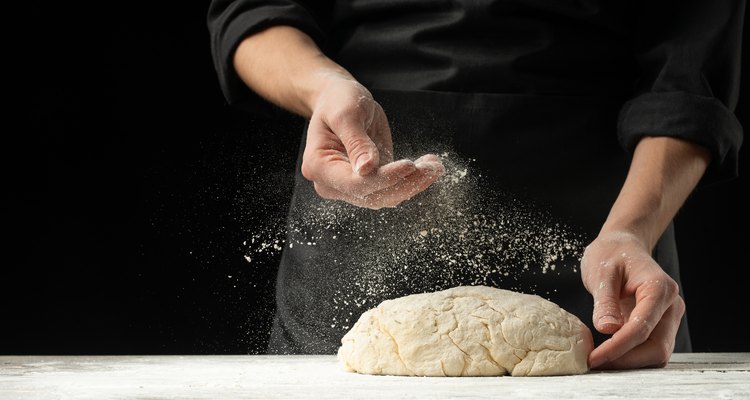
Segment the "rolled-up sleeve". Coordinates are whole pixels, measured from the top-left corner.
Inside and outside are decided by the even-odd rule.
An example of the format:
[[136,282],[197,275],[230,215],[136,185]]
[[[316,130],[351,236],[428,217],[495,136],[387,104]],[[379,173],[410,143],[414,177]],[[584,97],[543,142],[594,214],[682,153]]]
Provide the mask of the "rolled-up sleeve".
[[632,151],[643,136],[670,136],[690,141],[708,148],[714,155],[704,181],[717,181],[736,176],[738,172],[738,154],[743,138],[743,129],[734,112],[738,100],[741,56],[742,29],[745,7],[745,0],[726,0],[716,1],[694,0],[668,1],[643,1],[643,7],[634,23],[633,45],[638,71],[637,94],[623,105],[619,115],[618,137],[625,150]]
[[315,18],[320,11],[315,4],[324,2],[305,2],[286,0],[211,0],[207,15],[207,23],[209,32],[212,57],[222,91],[225,97],[229,103],[236,103],[246,98],[252,93],[238,76],[233,66],[233,58],[235,50],[243,39],[252,34],[274,25],[286,25],[295,27],[309,35],[317,42],[322,41],[324,36],[322,26]]

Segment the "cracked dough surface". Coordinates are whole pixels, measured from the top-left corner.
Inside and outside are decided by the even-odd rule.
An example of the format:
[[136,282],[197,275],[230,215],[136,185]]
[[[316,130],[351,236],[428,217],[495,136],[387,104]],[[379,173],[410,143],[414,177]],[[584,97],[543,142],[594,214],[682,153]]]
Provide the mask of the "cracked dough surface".
[[588,327],[577,318],[554,303],[538,296],[483,286],[460,286],[437,292],[416,294],[385,301],[375,308],[365,312],[343,338],[337,356],[345,370],[366,374],[428,376],[531,376],[584,374],[588,371],[587,358],[593,347],[592,335]]

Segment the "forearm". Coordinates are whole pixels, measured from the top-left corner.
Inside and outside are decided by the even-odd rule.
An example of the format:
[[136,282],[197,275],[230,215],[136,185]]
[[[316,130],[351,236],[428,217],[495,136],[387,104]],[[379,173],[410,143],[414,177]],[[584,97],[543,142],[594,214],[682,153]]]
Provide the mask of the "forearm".
[[267,100],[281,107],[308,118],[311,116],[317,96],[328,78],[333,77],[353,79],[347,71],[324,55],[309,36],[295,28],[287,26],[275,26],[250,36],[241,42],[235,53],[233,62],[235,70],[246,85]]
[[657,241],[699,181],[704,173],[710,161],[710,152],[701,146],[671,137],[645,137],[637,144],[626,180],[601,231],[600,236],[613,232],[624,232],[633,234],[642,241],[649,249],[653,249]]

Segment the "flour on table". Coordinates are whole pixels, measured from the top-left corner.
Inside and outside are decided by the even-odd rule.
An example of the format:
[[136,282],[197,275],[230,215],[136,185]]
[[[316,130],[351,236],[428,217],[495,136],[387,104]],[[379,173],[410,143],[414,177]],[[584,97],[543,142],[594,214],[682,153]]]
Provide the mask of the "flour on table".
[[440,291],[416,294],[384,301],[378,306],[365,312],[343,338],[337,356],[344,369],[365,374],[423,376],[534,376],[583,374],[588,372],[587,358],[593,347],[592,335],[588,327],[576,317],[553,303],[539,296],[485,286],[460,286]]

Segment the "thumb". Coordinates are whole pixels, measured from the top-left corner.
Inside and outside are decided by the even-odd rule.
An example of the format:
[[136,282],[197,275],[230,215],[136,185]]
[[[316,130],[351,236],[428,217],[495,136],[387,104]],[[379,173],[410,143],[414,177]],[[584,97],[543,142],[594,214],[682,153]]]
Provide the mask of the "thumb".
[[334,131],[344,146],[354,172],[360,175],[366,175],[374,171],[379,166],[379,152],[376,145],[366,132],[363,121],[359,121],[353,115],[340,121],[339,126]]
[[598,286],[593,292],[594,306],[592,319],[595,327],[599,332],[606,334],[612,334],[618,331],[623,325],[623,318],[620,306],[620,285],[615,278],[610,280],[602,280]]

